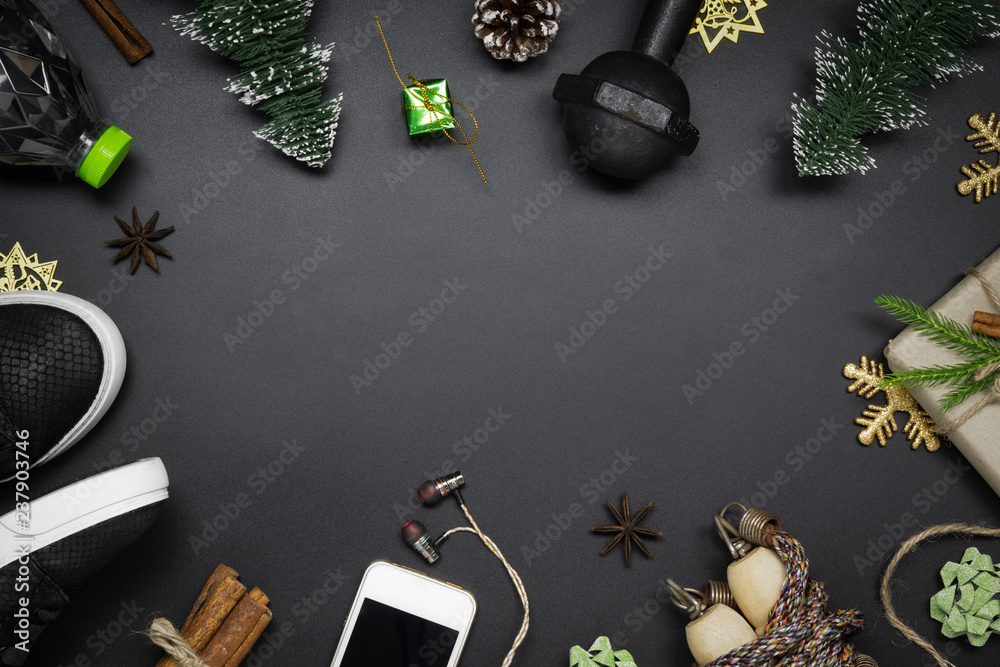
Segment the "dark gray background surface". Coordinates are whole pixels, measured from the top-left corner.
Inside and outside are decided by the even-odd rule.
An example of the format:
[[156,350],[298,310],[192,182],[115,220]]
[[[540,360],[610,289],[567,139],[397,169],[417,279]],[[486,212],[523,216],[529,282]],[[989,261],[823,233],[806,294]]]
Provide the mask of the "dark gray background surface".
[[[521,607],[501,564],[470,535],[455,536],[431,569],[399,540],[400,514],[419,518],[436,534],[463,521],[454,503],[410,513],[413,489],[432,474],[455,465],[467,476],[470,511],[525,578],[533,623],[515,665],[565,665],[569,648],[609,634],[643,666],[690,664],[682,614],[656,600],[659,580],[668,575],[691,587],[723,576],[729,557],[712,530],[711,515],[732,499],[764,503],[807,548],[814,576],[828,585],[833,607],[859,606],[870,621],[857,645],[885,666],[924,665],[930,658],[903,641],[881,617],[876,590],[880,571],[900,539],[899,523],[995,522],[999,499],[973,471],[947,482],[965,463],[954,449],[912,451],[901,433],[884,448],[860,446],[853,422],[868,402],[846,393],[842,366],[879,353],[900,327],[872,303],[883,292],[930,304],[997,246],[1000,199],[976,203],[955,193],[960,167],[980,157],[964,139],[968,117],[1000,106],[1000,56],[992,43],[973,50],[986,71],[926,90],[930,125],[866,140],[879,164],[869,175],[803,180],[795,175],[788,129],[792,91],[812,95],[816,34],[854,35],[856,1],[773,3],[759,14],[767,32],[724,43],[711,55],[690,39],[680,65],[703,141],[695,154],[643,183],[619,184],[574,168],[551,90],[560,72],[577,72],[598,53],[630,45],[641,0],[571,2],[551,52],[521,67],[496,63],[471,33],[472,2],[320,3],[310,25],[317,40],[338,42],[327,91],[346,93],[333,159],[322,172],[303,167],[250,135],[266,118],[221,89],[237,67],[161,24],[192,2],[121,3],[156,51],[130,68],[78,2],[56,0],[43,8],[84,68],[103,114],[136,137],[122,170],[101,191],[31,171],[5,170],[0,185],[2,252],[17,241],[44,260],[58,259],[63,291],[102,303],[126,336],[130,363],[123,391],[107,417],[74,449],[32,474],[38,488],[63,483],[105,462],[159,455],[171,474],[171,498],[154,528],[90,581],[37,645],[30,666],[154,664],[158,651],[118,623],[140,630],[158,613],[180,622],[212,567],[224,561],[270,595],[275,616],[269,642],[249,664],[326,667],[362,571],[374,558],[396,561],[459,584],[477,595],[480,610],[462,664],[478,667],[500,664],[521,622]],[[399,90],[380,42],[370,37],[379,11],[402,73],[447,78],[454,96],[473,107],[482,130],[475,149],[492,184],[484,186],[465,148],[413,142],[404,133]],[[175,255],[155,274],[144,265],[123,285],[102,240],[119,235],[112,215],[127,216],[132,206],[178,229],[163,242]],[[903,617],[945,646],[926,609],[944,561],[959,559],[967,543],[948,539],[905,561],[895,599]],[[618,503],[625,490],[635,506],[657,501],[646,524],[667,533],[626,570],[619,550],[599,559],[605,539],[588,529],[610,519],[603,499]],[[555,347],[609,297],[620,307],[578,352],[561,361]],[[370,385],[356,392],[350,380],[403,331],[414,339]],[[673,256],[627,302],[614,287],[661,245]],[[682,390],[736,341],[746,348],[704,394],[689,401]],[[869,228],[851,240],[843,228],[896,183],[905,190]],[[245,341],[228,349],[225,339],[276,289],[286,297]],[[421,332],[410,320],[455,278],[468,288]],[[191,541],[244,493],[251,505],[198,551]],[[455,445],[484,425],[491,408],[511,416],[476,452]],[[765,332],[749,335],[778,289],[798,297]],[[320,237],[341,245],[296,287],[291,272],[313,255]],[[285,440],[306,448],[271,482],[262,485],[256,472],[277,460]],[[996,664],[997,639],[978,651],[956,642],[956,665]],[[720,184],[755,154],[764,160],[734,192],[720,193]],[[516,228],[529,200],[545,204],[532,225]],[[176,405],[168,419],[151,427],[158,400]],[[546,200],[546,189],[566,169],[570,183]],[[636,459],[620,474],[608,472],[620,452]],[[825,422],[837,425],[833,439],[811,442]],[[328,573],[342,577],[339,589],[327,596]],[[129,429],[154,431],[132,441]]]

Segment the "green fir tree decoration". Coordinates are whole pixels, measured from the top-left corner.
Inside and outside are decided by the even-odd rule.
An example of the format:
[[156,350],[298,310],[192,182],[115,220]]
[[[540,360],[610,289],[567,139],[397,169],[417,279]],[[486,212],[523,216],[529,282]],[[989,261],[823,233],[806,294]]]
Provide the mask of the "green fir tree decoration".
[[226,90],[240,95],[239,100],[251,106],[255,105],[274,119],[253,133],[289,155],[313,167],[321,167],[330,159],[341,108],[342,94],[327,102],[322,99],[322,86],[327,77],[333,46],[309,42],[304,37],[313,4],[312,0],[201,0],[195,11],[172,17],[170,23],[175,29],[241,65],[241,73],[231,78]]
[[949,385],[953,389],[940,401],[941,409],[948,411],[972,396],[993,386],[1000,371],[1000,339],[980,334],[967,325],[961,324],[909,301],[895,296],[881,296],[875,302],[904,323],[913,326],[916,331],[951,350],[968,358],[965,362],[950,366],[928,366],[888,375],[883,380],[885,386],[907,385],[920,386],[932,386]]
[[859,36],[854,43],[822,31],[816,53],[818,79],[815,106],[797,94],[793,103],[794,151],[799,176],[845,174],[854,171],[863,173],[874,166],[874,161],[860,142],[862,136],[871,132],[901,129],[926,124],[926,111],[912,89],[923,84],[946,81],[948,76],[974,72],[983,69],[964,54],[965,48],[981,38],[1000,36],[1000,4],[993,0],[862,0],[858,8]]

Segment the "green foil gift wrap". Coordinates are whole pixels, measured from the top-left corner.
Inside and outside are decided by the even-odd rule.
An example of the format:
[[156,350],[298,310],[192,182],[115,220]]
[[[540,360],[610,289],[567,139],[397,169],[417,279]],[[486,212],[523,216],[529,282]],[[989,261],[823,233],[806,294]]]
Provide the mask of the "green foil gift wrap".
[[426,89],[426,100],[424,91],[420,85],[409,86],[404,91],[404,109],[409,136],[419,136],[431,133],[436,130],[445,129],[451,129],[456,126],[447,82],[444,78],[420,81]]

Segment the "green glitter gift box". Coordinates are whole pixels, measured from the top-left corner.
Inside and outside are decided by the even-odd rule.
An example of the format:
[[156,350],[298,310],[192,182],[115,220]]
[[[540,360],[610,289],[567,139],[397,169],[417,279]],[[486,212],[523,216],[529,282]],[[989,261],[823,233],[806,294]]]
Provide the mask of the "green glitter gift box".
[[[404,92],[404,108],[409,136],[418,136],[431,133],[441,129],[450,129],[455,127],[454,115],[446,79],[435,79],[420,82],[426,87],[427,100],[424,99],[424,93],[421,87],[417,85],[407,87]],[[433,110],[427,108],[428,100]]]

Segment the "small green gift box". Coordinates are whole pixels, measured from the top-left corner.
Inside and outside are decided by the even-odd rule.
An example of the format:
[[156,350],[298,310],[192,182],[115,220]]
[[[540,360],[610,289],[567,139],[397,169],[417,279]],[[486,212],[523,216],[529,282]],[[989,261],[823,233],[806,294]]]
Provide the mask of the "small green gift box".
[[409,136],[415,136],[428,134],[436,130],[455,128],[454,116],[446,79],[420,81],[426,89],[426,100],[424,90],[418,85],[408,86],[404,92],[404,108]]

